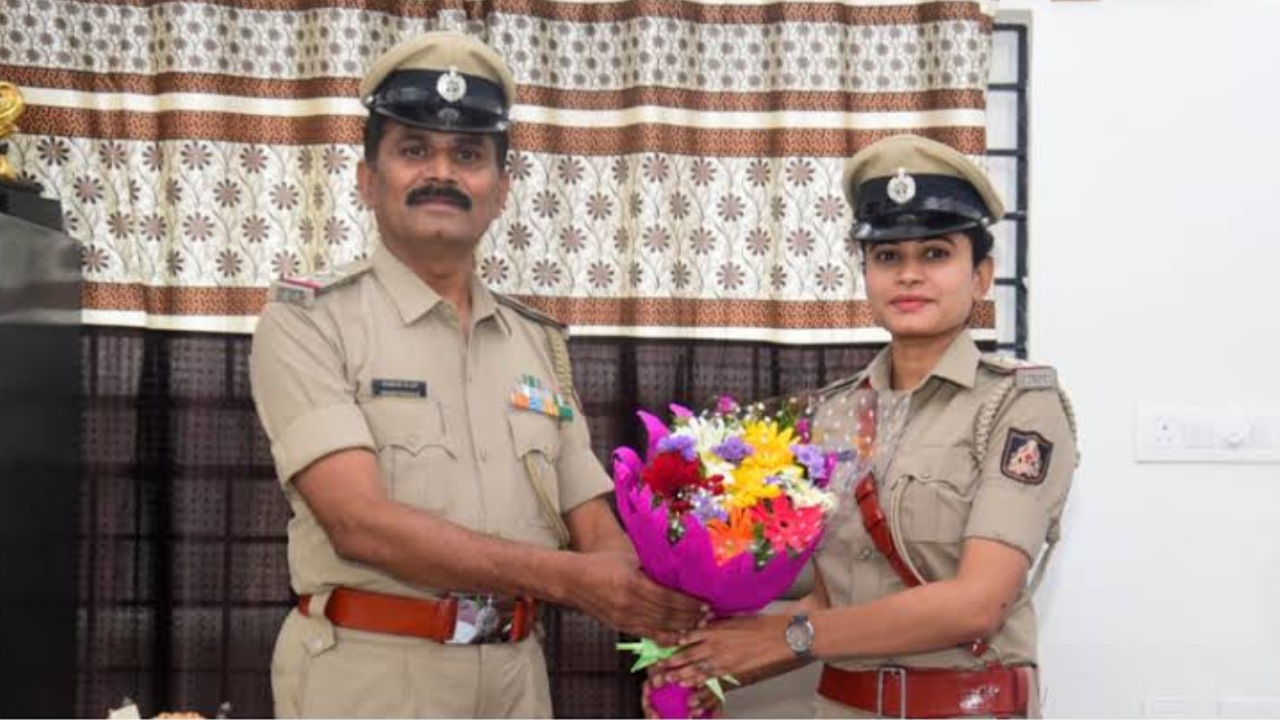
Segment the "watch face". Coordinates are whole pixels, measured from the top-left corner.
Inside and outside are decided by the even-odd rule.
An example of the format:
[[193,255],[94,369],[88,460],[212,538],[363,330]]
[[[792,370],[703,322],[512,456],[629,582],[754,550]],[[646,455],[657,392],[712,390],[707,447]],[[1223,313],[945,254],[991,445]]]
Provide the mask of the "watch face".
[[811,649],[813,642],[813,629],[807,618],[798,618],[794,618],[786,628],[785,637],[788,645],[794,652],[801,653],[806,652]]

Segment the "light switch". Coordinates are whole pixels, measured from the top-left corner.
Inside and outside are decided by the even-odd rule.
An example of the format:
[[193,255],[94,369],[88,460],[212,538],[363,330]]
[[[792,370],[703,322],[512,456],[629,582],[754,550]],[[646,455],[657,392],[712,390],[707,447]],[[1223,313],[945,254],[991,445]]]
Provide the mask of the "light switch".
[[1135,459],[1140,462],[1268,463],[1280,463],[1280,408],[1235,403],[1212,405],[1171,405],[1155,403],[1138,403],[1135,425]]
[[1181,718],[1204,718],[1213,716],[1214,704],[1210,699],[1173,694],[1166,694],[1150,697],[1142,702],[1142,717],[1170,720]]
[[1260,697],[1240,697],[1226,698],[1220,701],[1218,717],[1227,718],[1275,718],[1280,717],[1280,698],[1274,697],[1258,696]]

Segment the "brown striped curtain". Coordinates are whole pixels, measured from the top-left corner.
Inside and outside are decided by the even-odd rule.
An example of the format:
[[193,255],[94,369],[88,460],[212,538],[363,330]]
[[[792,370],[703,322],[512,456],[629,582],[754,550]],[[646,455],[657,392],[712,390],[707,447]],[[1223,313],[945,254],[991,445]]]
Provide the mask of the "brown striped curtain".
[[373,220],[356,195],[354,170],[364,111],[354,95],[365,66],[392,44],[429,28],[460,29],[483,37],[508,59],[520,83],[511,167],[515,180],[508,208],[476,253],[479,273],[497,290],[525,297],[589,335],[739,339],[821,344],[877,339],[859,292],[847,238],[851,215],[838,187],[842,159],[874,139],[896,132],[921,132],[977,156],[984,152],[984,97],[993,9],[990,0],[721,1],[391,0],[0,0],[0,78],[22,86],[30,106],[10,150],[16,167],[62,201],[67,231],[83,243],[86,322],[105,325],[229,332],[249,332],[271,281],[282,274],[311,272],[359,258],[377,240]]

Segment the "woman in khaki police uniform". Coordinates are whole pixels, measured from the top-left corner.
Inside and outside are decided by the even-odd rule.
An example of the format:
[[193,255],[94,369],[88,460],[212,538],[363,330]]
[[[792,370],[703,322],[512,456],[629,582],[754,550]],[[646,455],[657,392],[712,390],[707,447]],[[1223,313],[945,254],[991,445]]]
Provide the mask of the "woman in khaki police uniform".
[[[842,500],[817,554],[815,591],[780,615],[733,619],[687,635],[690,647],[658,670],[652,682],[697,682],[709,675],[731,674],[749,683],[818,659],[825,664],[815,703],[818,716],[1038,716],[1036,622],[1031,598],[1048,554],[1029,583],[1027,574],[1047,543],[1051,548],[1077,460],[1072,413],[1051,369],[980,354],[966,328],[975,303],[985,297],[993,279],[992,239],[986,227],[1004,214],[1001,202],[983,172],[954,149],[917,136],[894,136],[869,146],[848,161],[843,185],[856,217],[854,236],[861,248],[868,300],[876,320],[893,339],[861,374],[823,390],[815,422],[815,437],[838,441],[856,432],[851,399],[859,387],[906,394],[907,412],[896,447],[880,447],[870,476]],[[703,691],[693,702],[707,706],[711,698]]]
[[648,582],[603,497],[613,486],[591,450],[587,429],[573,392],[562,325],[486,288],[474,274],[474,247],[503,206],[510,183],[505,160],[515,79],[499,55],[478,40],[457,33],[437,32],[410,39],[381,56],[367,73],[359,92],[370,113],[358,179],[362,197],[374,212],[381,241],[367,259],[321,275],[285,278],[276,283],[255,335],[250,368],[254,397],[293,516],[288,526],[290,575],[300,602],[281,628],[271,669],[277,716],[371,717],[547,717],[552,713],[546,668],[534,629],[538,602],[565,603],[630,632],[666,634],[692,629],[702,617],[701,603]]

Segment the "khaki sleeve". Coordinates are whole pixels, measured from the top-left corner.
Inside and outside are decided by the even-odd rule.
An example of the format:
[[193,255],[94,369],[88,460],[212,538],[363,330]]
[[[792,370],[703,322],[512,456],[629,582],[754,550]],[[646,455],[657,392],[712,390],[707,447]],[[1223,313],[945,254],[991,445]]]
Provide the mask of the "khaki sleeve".
[[567,513],[583,503],[613,490],[612,478],[604,469],[592,450],[589,431],[586,418],[577,402],[576,394],[570,401],[573,405],[574,415],[571,421],[561,423],[561,449],[556,466],[559,483],[559,497],[561,513]]
[[1050,523],[1062,514],[1078,458],[1074,437],[1058,391],[1051,389],[1025,390],[1015,397],[996,422],[978,478],[978,485],[963,537],[995,540],[1020,550],[1034,563],[1043,546]]
[[293,306],[272,303],[268,305],[257,325],[250,356],[250,375],[252,392],[259,417],[269,439],[280,482],[284,485],[300,471],[321,457],[343,449],[358,447],[375,448],[364,414],[355,405],[354,390],[346,381],[343,370],[344,363],[333,333],[321,327],[314,313]]

